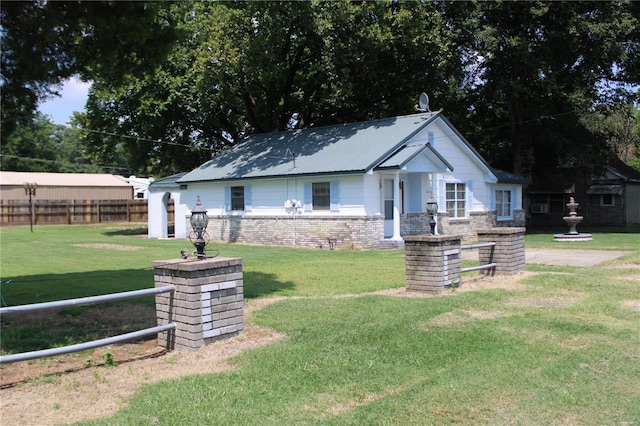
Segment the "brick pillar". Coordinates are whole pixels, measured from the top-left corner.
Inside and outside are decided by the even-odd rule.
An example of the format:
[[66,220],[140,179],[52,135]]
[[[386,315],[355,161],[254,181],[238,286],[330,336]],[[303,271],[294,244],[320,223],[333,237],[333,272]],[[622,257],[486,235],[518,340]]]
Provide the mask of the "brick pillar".
[[441,235],[417,235],[404,237],[405,246],[406,290],[433,293],[440,292],[447,287],[458,286],[461,280],[461,258],[460,254],[461,236]]
[[495,274],[506,275],[514,274],[525,270],[525,250],[524,239],[526,228],[522,227],[495,227],[493,228],[478,230],[478,241],[481,243],[495,241],[495,247],[479,248],[479,263],[483,264],[495,262],[497,265],[495,269]]
[[158,345],[171,349],[181,349],[193,351],[202,346],[224,337],[229,337],[240,333],[244,328],[243,303],[243,274],[242,269],[243,259],[218,257],[204,260],[186,259],[177,259],[153,262],[155,287],[175,285],[175,292],[156,295],[156,307],[158,326],[174,321],[176,329],[158,333]]

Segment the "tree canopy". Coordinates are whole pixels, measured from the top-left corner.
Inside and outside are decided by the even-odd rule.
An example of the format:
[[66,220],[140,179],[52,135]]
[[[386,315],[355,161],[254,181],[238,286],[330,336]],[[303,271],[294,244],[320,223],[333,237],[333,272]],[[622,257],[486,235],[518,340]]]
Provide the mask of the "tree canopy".
[[164,60],[164,54],[176,37],[175,29],[165,13],[166,5],[162,2],[137,2],[49,1],[28,1],[2,2],[0,6],[1,38],[2,48],[1,59],[2,69],[1,73],[2,93],[1,104],[2,140],[11,133],[17,124],[29,122],[33,117],[38,104],[51,96],[56,96],[62,81],[76,74],[85,81],[100,80],[116,86],[124,76],[132,74],[151,72],[155,63]]
[[630,5],[617,2],[482,2],[477,4],[472,13],[466,15],[474,29],[472,36],[461,45],[473,60],[475,82],[468,92],[472,109],[463,123],[473,121],[482,123],[475,133],[471,132],[472,140],[478,140],[481,151],[496,164],[525,175],[544,175],[558,165],[570,163],[582,169],[598,169],[606,158],[606,143],[585,127],[583,120],[599,103],[622,100],[629,101],[630,94],[621,83],[638,83],[637,76],[627,66],[632,45],[637,48],[638,19]]
[[[2,4],[3,34],[3,127],[52,92],[61,79],[76,73],[93,82],[85,114],[78,116],[78,125],[85,130],[83,143],[87,154],[98,163],[113,162],[112,152],[126,152],[131,173],[163,175],[188,170],[251,134],[350,122],[413,113],[418,93],[426,91],[432,99],[432,108],[441,109],[469,140],[495,166],[531,176],[546,176],[556,165],[569,163],[589,171],[598,171],[610,151],[605,132],[593,127],[593,113],[609,114],[603,105],[628,105],[636,100],[639,81],[640,8],[636,2],[394,2],[311,1],[305,2],[122,2],[39,2]],[[22,54],[25,46],[37,55]]]
[[111,161],[102,165],[88,156],[83,144],[81,129],[54,124],[43,114],[37,113],[32,121],[27,124],[19,124],[13,132],[7,136],[2,148],[2,170],[22,171],[82,173],[112,173],[128,175],[129,171],[126,167],[118,166],[114,167],[113,164],[126,164],[126,159],[121,153],[113,152]]
[[177,26],[184,39],[174,45],[166,62],[157,67],[152,75],[128,76],[123,85],[95,83],[89,97],[87,125],[107,132],[140,136],[141,140],[107,138],[92,134],[93,146],[124,143],[128,146],[135,167],[171,173],[195,167],[216,152],[238,142],[247,134],[357,121],[412,112],[416,96],[427,85],[434,93],[448,93],[454,90],[463,73],[456,61],[457,52],[440,14],[433,3],[305,2],[181,2],[173,5],[172,15],[183,17]]

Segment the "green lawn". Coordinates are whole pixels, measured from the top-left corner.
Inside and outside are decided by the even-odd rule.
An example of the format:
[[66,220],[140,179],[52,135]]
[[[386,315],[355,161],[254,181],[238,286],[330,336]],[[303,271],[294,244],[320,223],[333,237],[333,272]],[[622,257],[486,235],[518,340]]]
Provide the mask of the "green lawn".
[[[334,251],[236,245],[212,243],[208,251],[219,250],[220,255],[245,258],[245,295],[248,299],[275,296],[290,296],[257,312],[250,320],[287,335],[286,339],[261,348],[245,351],[234,359],[237,370],[213,375],[197,375],[142,387],[115,417],[87,423],[96,425],[189,424],[198,425],[221,424],[359,424],[600,424],[639,425],[640,417],[640,233],[608,230],[595,234],[593,243],[570,248],[625,249],[631,254],[601,267],[535,267],[518,285],[498,289],[458,290],[437,297],[407,298],[367,294],[374,290],[404,287],[404,251]],[[188,245],[182,240],[146,240],[116,226],[103,225],[94,227],[37,227],[31,235],[28,228],[0,228],[2,280],[4,298],[11,304],[104,293],[152,286],[151,260],[173,259]],[[526,247],[557,246],[550,234],[527,235]],[[354,297],[335,297],[353,292]]]

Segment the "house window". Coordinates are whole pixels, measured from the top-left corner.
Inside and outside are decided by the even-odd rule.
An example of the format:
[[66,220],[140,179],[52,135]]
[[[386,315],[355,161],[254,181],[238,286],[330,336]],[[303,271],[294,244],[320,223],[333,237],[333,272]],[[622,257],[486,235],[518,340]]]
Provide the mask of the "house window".
[[531,201],[531,213],[565,213],[565,206],[566,202],[563,194],[533,194]]
[[615,204],[615,200],[614,195],[610,194],[601,194],[600,199],[600,205],[603,206],[614,206]]
[[446,209],[450,218],[462,218],[466,217],[465,213],[466,205],[466,186],[462,183],[446,183]]
[[498,218],[508,218],[512,217],[511,202],[511,190],[496,190],[495,195],[495,202],[496,214]]
[[235,211],[245,211],[245,190],[244,186],[231,186],[231,209]]
[[312,184],[312,200],[313,210],[330,210],[331,205],[330,204],[331,201],[330,196],[330,182],[318,182]]
[[566,209],[566,203],[565,198],[563,194],[549,194],[549,213],[565,213]]

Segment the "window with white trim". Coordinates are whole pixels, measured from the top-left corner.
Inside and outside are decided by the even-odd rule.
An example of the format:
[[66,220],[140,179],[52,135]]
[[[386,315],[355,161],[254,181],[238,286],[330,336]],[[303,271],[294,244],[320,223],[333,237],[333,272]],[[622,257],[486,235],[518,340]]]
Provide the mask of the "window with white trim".
[[615,198],[613,194],[601,194],[600,199],[600,205],[603,206],[614,206],[615,204]]
[[505,218],[512,218],[512,190],[495,190],[495,203],[496,215],[498,219]]
[[231,186],[231,210],[236,211],[245,211],[245,186]]
[[331,205],[330,188],[330,182],[313,182],[312,185],[312,202],[313,210],[330,210]]
[[466,217],[466,185],[463,183],[446,183],[446,209],[450,218],[462,218]]

